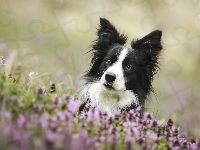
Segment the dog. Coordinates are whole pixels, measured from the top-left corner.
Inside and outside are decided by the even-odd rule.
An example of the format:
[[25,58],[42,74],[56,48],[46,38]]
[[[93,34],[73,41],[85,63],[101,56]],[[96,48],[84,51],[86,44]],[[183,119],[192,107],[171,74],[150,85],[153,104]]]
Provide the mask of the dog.
[[108,20],[104,18],[100,18],[100,26],[97,31],[98,38],[94,41],[89,52],[92,52],[91,66],[84,76],[85,83],[80,93],[82,102],[81,106],[79,108],[79,112],[83,111],[88,99],[92,103],[102,111],[106,112],[108,115],[112,115],[119,111],[128,111],[135,108],[139,106],[141,107],[141,117],[144,110],[145,101],[149,93],[153,90],[152,85],[153,77],[157,72],[159,68],[158,58],[162,49],[161,39],[162,33],[159,29],[152,32],[140,39],[133,39],[130,48],[124,46],[127,40],[127,36],[118,32],[114,26]]

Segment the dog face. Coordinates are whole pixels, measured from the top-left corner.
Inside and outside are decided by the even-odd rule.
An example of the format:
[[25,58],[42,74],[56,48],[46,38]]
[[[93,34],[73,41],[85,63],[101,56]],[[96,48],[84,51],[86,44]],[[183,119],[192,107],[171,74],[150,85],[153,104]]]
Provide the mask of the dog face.
[[153,76],[156,73],[158,66],[157,58],[158,60],[159,53],[162,48],[160,41],[161,39],[161,31],[154,31],[147,35],[141,39],[137,40],[132,40],[131,44],[131,48],[126,48],[124,45],[126,42],[127,37],[119,33],[111,23],[108,20],[100,18],[100,27],[98,30],[98,38],[92,46],[93,55],[92,62],[92,67],[88,72],[86,76],[91,78],[88,80],[96,81],[100,83],[104,86],[109,90],[131,90],[135,91],[135,92],[141,88],[147,91],[150,89]]
[[[152,88],[151,83],[153,79],[153,75],[157,72],[158,68],[158,59],[160,52],[162,48],[161,43],[161,38],[162,32],[157,30],[152,32],[144,37],[140,39],[133,39],[130,48],[125,47],[124,45],[126,42],[127,38],[124,34],[120,34],[110,22],[106,19],[100,18],[100,27],[97,32],[98,38],[94,42],[91,50],[92,54],[91,67],[88,71],[85,76],[86,80],[86,84],[89,85],[84,88],[83,93],[87,93],[94,103],[96,103],[100,108],[105,109],[109,112],[113,108],[122,108],[128,106],[139,105],[143,106],[145,98],[151,89]],[[109,109],[105,107],[110,106]]]

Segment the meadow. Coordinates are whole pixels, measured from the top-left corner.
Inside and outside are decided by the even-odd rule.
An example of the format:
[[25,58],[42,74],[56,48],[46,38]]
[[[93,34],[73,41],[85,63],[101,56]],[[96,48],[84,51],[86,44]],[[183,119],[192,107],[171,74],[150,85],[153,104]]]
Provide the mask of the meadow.
[[[181,1],[175,0],[151,1],[119,1],[115,0],[111,1],[82,1],[50,0],[20,1],[2,0],[0,7],[0,102],[0,135],[5,135],[0,137],[0,149],[86,149],[90,144],[92,149],[165,149],[172,148],[177,149],[180,147],[198,149],[200,133],[199,127],[200,121],[199,113],[200,101],[200,71],[199,67],[200,63],[199,41],[200,21],[200,2],[192,0],[191,1],[185,0]],[[111,118],[100,112],[95,108],[88,108],[88,111],[81,115],[76,113],[78,105],[77,96],[78,91],[82,85],[82,76],[89,67],[91,56],[88,52],[92,41],[96,39],[96,30],[99,25],[99,17],[104,17],[110,20],[116,27],[119,31],[128,35],[128,43],[124,46],[130,47],[130,43],[133,38],[140,38],[154,30],[162,30],[162,39],[163,49],[159,60],[160,64],[160,69],[154,79],[153,83],[154,91],[148,97],[146,101],[146,117],[142,120],[137,117],[139,110],[127,113],[117,114]]]

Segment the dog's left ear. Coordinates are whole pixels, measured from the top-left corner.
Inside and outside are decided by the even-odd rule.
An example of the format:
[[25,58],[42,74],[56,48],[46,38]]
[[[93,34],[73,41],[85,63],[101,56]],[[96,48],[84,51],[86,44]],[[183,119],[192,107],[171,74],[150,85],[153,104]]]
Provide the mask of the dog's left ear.
[[94,41],[93,49],[98,51],[101,50],[101,51],[104,50],[106,51],[112,44],[117,44],[124,45],[126,42],[127,38],[124,34],[120,34],[116,29],[108,20],[104,18],[100,18],[100,26],[98,30],[97,31],[98,39]]
[[162,31],[156,30],[147,35],[141,39],[137,40],[132,40],[131,45],[131,46],[141,58],[142,60],[140,61],[146,62],[144,63],[152,61],[156,63],[158,56],[162,48],[161,41]]

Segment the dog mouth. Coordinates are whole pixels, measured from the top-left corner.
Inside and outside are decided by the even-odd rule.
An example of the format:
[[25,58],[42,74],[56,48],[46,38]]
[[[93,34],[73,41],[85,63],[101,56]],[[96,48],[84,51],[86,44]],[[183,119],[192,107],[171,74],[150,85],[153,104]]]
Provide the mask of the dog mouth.
[[115,88],[111,85],[113,84],[107,83],[102,84],[108,89],[111,90],[115,90]]

